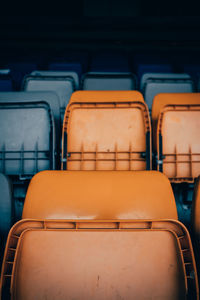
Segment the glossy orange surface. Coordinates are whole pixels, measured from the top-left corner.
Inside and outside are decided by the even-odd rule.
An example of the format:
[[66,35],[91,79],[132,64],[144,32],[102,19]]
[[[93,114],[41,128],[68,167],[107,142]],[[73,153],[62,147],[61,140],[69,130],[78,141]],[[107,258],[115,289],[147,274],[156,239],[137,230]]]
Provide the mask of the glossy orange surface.
[[[180,222],[167,220],[141,221],[126,221],[116,222],[111,220],[106,222],[100,221],[69,221],[25,220],[17,223],[11,230],[9,235],[4,258],[2,273],[1,290],[8,299],[23,300],[57,299],[61,300],[68,299],[86,300],[91,299],[97,300],[138,299],[160,299],[165,300],[192,299],[199,299],[196,269],[191,241],[188,231]],[[6,264],[9,259],[10,265]],[[11,280],[7,281],[9,275]],[[187,248],[187,256],[185,253]]]
[[138,91],[133,91],[129,90],[131,91],[77,91],[73,93],[70,99],[69,106],[71,103],[84,102],[82,103],[88,102],[92,103],[93,102],[104,102],[102,103],[109,102],[125,102],[133,100],[141,102],[145,102],[142,94]]
[[45,171],[39,173],[34,176],[30,183],[25,201],[23,213],[23,218],[44,219],[85,219],[96,220],[101,219],[105,220],[112,219],[153,219],[157,218],[166,219],[166,218],[177,219],[177,213],[175,201],[172,189],[169,181],[163,174],[156,171],[140,171],[136,172],[128,171],[70,171]]

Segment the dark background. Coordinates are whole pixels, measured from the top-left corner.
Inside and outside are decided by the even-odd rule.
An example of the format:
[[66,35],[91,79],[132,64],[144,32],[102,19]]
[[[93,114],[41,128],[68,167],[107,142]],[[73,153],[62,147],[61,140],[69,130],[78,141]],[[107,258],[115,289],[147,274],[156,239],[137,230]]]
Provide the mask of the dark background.
[[17,1],[0,3],[0,59],[3,60],[10,56],[14,57],[35,55],[40,56],[62,55],[66,50],[73,49],[84,50],[89,52],[99,50],[106,48],[127,51],[131,53],[143,53],[180,54],[194,54],[198,56],[200,45],[200,6],[198,1],[172,1],[120,0],[103,0],[99,1],[91,0],[76,0],[62,2],[58,1],[51,2],[42,1],[28,1],[22,4]]

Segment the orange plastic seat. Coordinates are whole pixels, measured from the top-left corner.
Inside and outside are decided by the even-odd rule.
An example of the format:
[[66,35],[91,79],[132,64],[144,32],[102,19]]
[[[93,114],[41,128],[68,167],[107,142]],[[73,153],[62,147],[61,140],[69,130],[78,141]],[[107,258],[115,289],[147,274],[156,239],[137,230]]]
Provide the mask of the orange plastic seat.
[[106,221],[59,221],[25,220],[19,222],[11,229],[8,239],[3,264],[1,286],[1,295],[7,299],[24,300],[57,299],[61,300],[68,299],[86,300],[91,299],[97,300],[138,299],[163,299],[167,300],[184,299],[199,299],[196,267],[190,237],[188,231],[180,222],[167,220],[143,221]]
[[144,101],[142,94],[136,91],[78,91],[73,94],[65,113],[63,128],[62,168],[70,170],[140,170],[151,169],[151,127],[148,109]]
[[153,145],[155,151],[156,150],[157,142],[156,143],[157,129],[157,125],[160,113],[164,108],[165,106],[172,105],[181,105],[188,104],[199,105],[200,103],[200,93],[162,93],[155,96],[153,102],[152,109],[152,113],[151,117],[152,121],[153,141]]
[[35,175],[30,184],[26,196],[22,218],[39,219],[88,219],[92,220],[125,219],[164,219],[168,218],[173,219],[178,219],[175,201],[172,189],[169,181],[163,174],[156,171],[141,171],[135,172],[125,171],[111,172],[103,171],[45,171]]
[[157,150],[156,148],[157,156],[157,169],[162,172],[173,182],[179,183],[184,182],[194,182],[194,180],[200,173],[200,130],[199,132],[200,124],[200,94],[160,94],[155,97],[152,110],[152,117],[154,132],[154,149],[156,142]]

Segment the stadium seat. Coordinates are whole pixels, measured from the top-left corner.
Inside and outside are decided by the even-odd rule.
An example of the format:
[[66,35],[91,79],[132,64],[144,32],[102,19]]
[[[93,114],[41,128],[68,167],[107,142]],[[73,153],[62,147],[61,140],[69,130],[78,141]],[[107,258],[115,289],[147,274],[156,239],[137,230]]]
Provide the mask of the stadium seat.
[[22,103],[0,103],[0,126],[1,130],[0,139],[0,172],[10,176],[12,179],[15,200],[19,200],[20,202],[15,201],[16,206],[15,210],[16,218],[20,218],[22,208],[22,204],[25,197],[27,185],[28,185],[29,181],[34,174],[42,170],[49,169],[55,169],[55,130],[53,118],[49,105],[44,102],[37,102],[29,103],[26,102]]
[[172,60],[170,56],[169,58],[169,52],[167,56],[162,56],[158,53],[154,54],[149,54],[145,53],[135,54],[134,52],[134,56],[132,58],[132,63],[135,71],[139,79],[140,80],[143,74],[148,73],[172,73],[174,72],[174,68],[172,64],[173,62],[173,58]]
[[151,169],[151,127],[148,109],[140,92],[134,91],[78,91],[73,94],[69,104],[66,109],[63,126],[63,131],[62,164],[62,168],[70,170],[140,170]]
[[183,65],[183,71],[191,76],[195,82],[196,84],[198,81],[198,79],[200,75],[200,64],[199,59],[196,58],[193,62],[194,63],[187,63]]
[[[41,102],[45,102],[49,104],[51,111],[53,115],[55,124],[56,140],[56,152],[60,152],[61,131],[60,109],[60,108],[58,95],[54,92],[46,92],[42,91],[40,92],[0,92],[0,103],[22,103],[26,102],[30,103]],[[56,164],[57,168],[60,168],[59,157],[57,157],[56,160]]]
[[65,61],[67,62],[54,62],[49,64],[48,69],[51,71],[72,71],[78,74],[79,78],[81,77],[83,72],[81,63],[77,62],[69,62]]
[[33,62],[22,61],[18,61],[16,62],[12,62],[7,65],[8,68],[10,69],[12,78],[13,78],[15,89],[16,90],[20,90],[21,84],[24,76],[28,74],[34,70],[37,69],[37,64]]
[[200,94],[196,93],[175,94],[163,94],[157,95],[154,99],[152,111],[153,132],[154,150],[157,146],[156,153],[157,151],[157,169],[164,172],[171,181],[176,183],[187,182],[193,183],[195,178],[200,174],[200,130],[199,132],[200,124]]
[[142,78],[143,74],[150,73],[163,73],[161,72],[167,73],[171,73],[172,71],[173,70],[171,65],[166,63],[167,64],[159,63],[146,63],[142,64],[142,63],[138,65],[137,70],[137,74],[140,79]]
[[54,154],[55,130],[49,104],[42,102],[27,103],[0,103],[0,124],[1,132],[0,139],[1,157],[0,168],[2,172],[8,175],[17,175],[23,178],[34,174],[41,170],[54,168],[55,164]]
[[151,109],[153,100],[156,95],[160,93],[190,93],[194,92],[194,84],[190,76],[186,74],[163,74],[159,73],[155,74],[153,73],[143,74],[141,81],[141,90],[143,93],[145,101],[150,109]]
[[70,76],[56,76],[44,75],[46,76],[34,74],[36,75],[29,75],[24,78],[23,87],[22,85],[22,90],[27,91],[52,91],[56,92],[59,98],[60,104],[60,111],[61,121],[63,120],[63,116],[67,105],[71,96],[75,89],[75,83],[74,79]]
[[125,54],[121,53],[117,53],[112,51],[110,53],[109,51],[107,52],[102,51],[93,54],[90,63],[90,69],[89,67],[90,72],[130,72],[130,70],[128,58]]
[[74,81],[76,91],[78,88],[79,90],[79,78],[77,72],[73,71],[55,71],[51,70],[47,71],[41,71],[38,70],[31,72],[31,75],[36,76],[40,76],[47,77],[45,76],[53,77],[51,76],[56,77],[71,77]]
[[156,171],[140,171],[136,172],[124,171],[109,171],[92,171],[44,171],[35,175],[31,181],[26,196],[22,218],[27,219],[93,219],[104,220],[111,219],[116,220],[131,219],[178,219],[175,201],[169,180],[163,174]]
[[10,71],[9,69],[0,69],[0,92],[3,91],[12,91],[13,89],[13,84],[11,76]]
[[8,177],[3,174],[0,173],[0,190],[1,194],[0,199],[0,248],[2,245],[1,241],[7,238],[7,235],[10,229],[13,222],[13,214],[14,208],[13,210],[12,194],[12,190],[11,183]]
[[136,77],[131,73],[110,72],[90,72],[85,74],[84,74],[82,78],[82,82],[81,86],[83,90],[131,90],[135,90],[137,82],[136,81]]
[[10,232],[6,247],[2,270],[1,291],[2,299],[30,300],[41,299],[75,299],[79,300],[94,299],[114,300],[119,299],[163,299],[168,300],[177,299],[198,299],[199,295],[196,268],[192,246],[188,231],[179,221],[161,220],[149,221],[145,220],[129,221],[88,221],[28,220],[17,222]]
[[64,53],[60,53],[53,57],[50,57],[52,58],[48,61],[55,62],[75,62],[79,62],[81,65],[83,69],[83,72],[86,72],[88,68],[89,55],[88,51],[80,51],[76,49],[74,49],[66,50],[66,49],[62,52]]

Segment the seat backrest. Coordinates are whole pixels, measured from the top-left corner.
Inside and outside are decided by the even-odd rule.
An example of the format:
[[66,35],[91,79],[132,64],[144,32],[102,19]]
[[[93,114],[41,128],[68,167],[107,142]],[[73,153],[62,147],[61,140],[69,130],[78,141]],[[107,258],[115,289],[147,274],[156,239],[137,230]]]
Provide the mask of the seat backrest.
[[[83,73],[84,72],[88,69],[89,55],[88,51],[78,51],[77,53],[77,49],[66,50],[65,48],[64,53],[59,53],[59,56],[50,57],[52,58],[49,61],[51,60],[50,65],[51,63],[51,62],[62,63],[80,63],[83,69]],[[50,71],[49,65],[48,68]]]
[[[0,189],[1,193],[0,200],[0,240],[4,239],[6,238],[9,231],[13,222],[13,212],[12,193],[12,189],[10,181],[6,175],[0,173]],[[1,246],[1,241],[0,244]]]
[[146,62],[142,63],[137,64],[136,62],[137,75],[139,79],[142,79],[142,76],[147,73],[160,73],[162,72],[169,73],[173,72],[173,68],[171,64],[164,62],[166,63],[160,62],[161,63],[155,62]]
[[0,141],[0,153],[1,157],[0,164],[0,168],[1,172],[10,175],[16,175],[22,178],[28,178],[39,171],[47,169],[55,169],[55,129],[52,114],[49,105],[45,102],[39,102],[27,103],[0,103],[0,126],[1,130]]
[[173,60],[170,59],[169,55],[169,53],[167,58],[159,55],[155,53],[156,54],[148,53],[150,54],[144,53],[135,53],[132,58],[133,65],[137,75],[140,80],[144,73],[171,73],[174,71],[173,68]]
[[130,90],[135,90],[136,88],[136,77],[131,73],[110,72],[91,72],[83,75],[82,79],[82,83],[81,86],[83,90],[96,90],[96,91],[100,90],[104,91],[109,90],[107,91],[118,90],[125,90],[123,91]]
[[111,52],[107,51],[105,52],[101,50],[100,52],[97,52],[93,54],[91,58],[89,70],[93,72],[128,72],[130,71],[129,60],[126,54],[122,53]]
[[11,76],[10,71],[9,69],[0,69],[0,92],[3,91],[12,91],[13,89],[13,84]]
[[75,89],[75,86],[74,81],[72,77],[64,76],[65,77],[53,76],[47,76],[27,75],[24,80],[22,89],[25,91],[52,91],[56,92],[59,98],[60,104],[60,108],[61,120],[63,120],[63,116],[67,105],[69,101],[71,96]]
[[154,80],[156,81],[160,79],[161,80],[178,80],[183,79],[191,80],[191,79],[190,75],[186,74],[182,73],[184,74],[168,73],[150,73],[146,72],[148,73],[144,73],[141,79],[140,86],[140,90],[144,90],[145,86],[145,85],[149,79]]
[[76,89],[80,88],[79,87],[79,79],[78,75],[75,71],[69,70],[70,71],[54,70],[44,71],[38,70],[34,70],[36,71],[31,72],[31,75],[35,76],[50,77],[70,77],[74,80],[75,88]]
[[79,62],[67,61],[65,62],[53,62],[48,65],[49,72],[50,71],[70,71],[75,72],[78,76],[80,78],[83,72],[82,68],[82,64]]
[[152,107],[152,113],[151,117],[152,121],[153,143],[153,147],[154,151],[156,150],[157,142],[156,135],[157,137],[157,128],[158,120],[162,110],[167,106],[170,105],[189,105],[187,104],[194,105],[199,105],[200,103],[200,93],[162,93],[155,96],[154,99]]
[[100,220],[117,219],[177,219],[177,212],[173,192],[169,181],[163,174],[156,171],[140,171],[136,172],[124,171],[112,172],[102,171],[45,171],[37,174],[32,179],[28,189],[24,205],[23,215],[22,218],[41,219],[96,219]]
[[148,110],[140,93],[135,91],[95,91],[80,91],[73,94],[66,110],[63,126],[63,149],[62,153],[63,163],[63,169],[74,170],[142,170],[151,169],[151,127]]
[[24,76],[28,74],[34,70],[37,69],[37,64],[36,62],[26,61],[14,61],[16,62],[11,62],[6,66],[10,69],[12,78],[14,82],[14,85],[15,89],[19,90],[21,86],[22,81]]
[[154,97],[158,94],[163,93],[190,93],[194,92],[194,84],[190,76],[186,74],[144,74],[142,79],[143,85],[143,87],[142,91],[143,91],[144,98],[149,108],[150,109],[151,109]]
[[[193,182],[196,177],[200,174],[200,133],[198,129],[200,125],[200,96],[194,97],[195,102],[198,98],[198,104],[193,104],[188,93],[187,104],[183,100],[181,103],[181,94],[177,97],[180,101],[176,101],[172,104],[164,106],[160,113],[157,126],[157,153],[158,157],[157,166],[158,170],[164,172],[171,181],[176,182]],[[169,102],[172,102],[172,98]]]
[[62,300],[67,299],[106,299],[156,299],[198,299],[199,295],[196,268],[192,246],[188,231],[181,223],[174,221],[124,221],[120,222],[112,221],[103,222],[85,221],[38,221],[25,220],[19,222],[12,228],[7,243],[2,270],[1,293],[7,299],[58,299]]
[[32,92],[26,92],[20,91],[22,92],[0,92],[0,102],[6,103],[10,103],[10,102],[14,103],[25,102],[36,102],[43,101],[48,103],[54,116],[55,124],[59,124],[57,125],[60,126],[60,112],[59,99],[56,93],[54,92],[43,92],[45,91],[37,92],[38,91]]
[[[47,92],[41,91],[39,92],[0,92],[0,103],[16,103],[18,104],[26,102],[27,103],[47,102],[50,107],[51,111],[53,115],[55,126],[55,142],[56,152],[60,154],[61,146],[61,132],[62,124],[60,112],[60,104],[58,95],[54,92]],[[56,168],[60,168],[60,156],[59,158],[57,154],[56,161]]]
[[[190,75],[196,83],[197,83],[199,75],[200,75],[200,65],[199,60],[198,60],[195,58],[192,63],[191,60],[189,64],[189,62],[184,63],[183,66],[183,71]],[[185,62],[187,58],[184,58],[184,60]]]

